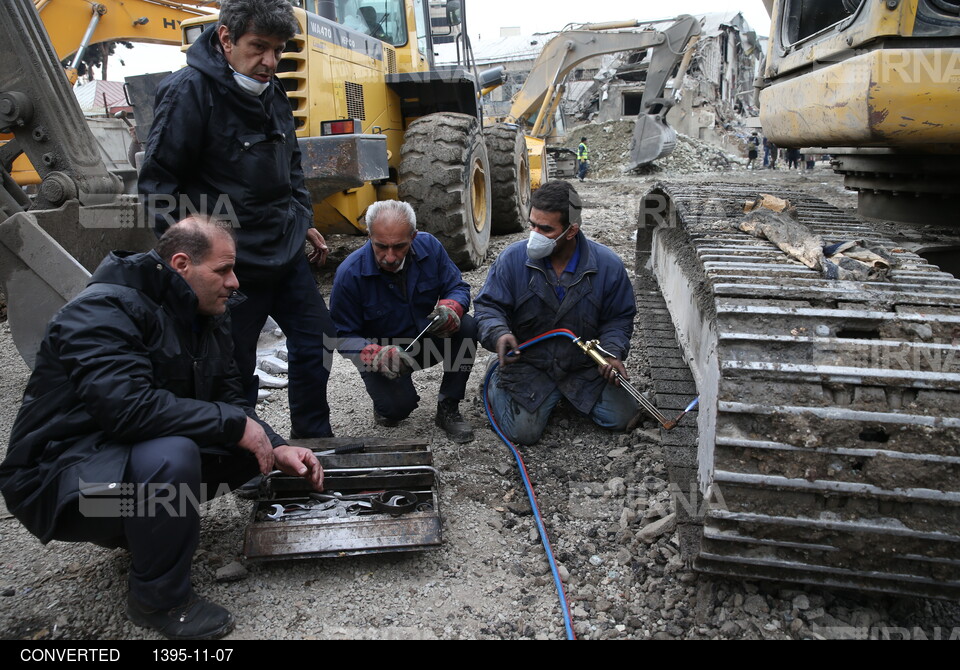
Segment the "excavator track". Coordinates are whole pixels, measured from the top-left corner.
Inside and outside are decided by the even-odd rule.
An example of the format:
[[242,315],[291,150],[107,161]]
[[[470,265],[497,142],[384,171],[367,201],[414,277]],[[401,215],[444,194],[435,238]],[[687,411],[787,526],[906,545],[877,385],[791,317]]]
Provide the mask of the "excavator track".
[[[763,193],[755,187],[731,184],[696,185],[659,183],[644,197],[639,216],[637,268],[639,305],[649,310],[645,340],[657,401],[679,408],[693,381],[701,398],[695,429],[685,421],[675,434],[664,433],[664,446],[673,486],[679,495],[678,520],[685,559],[698,571],[741,578],[800,582],[832,587],[956,599],[960,592],[960,281],[878,234],[870,225],[804,193],[774,192],[797,206],[800,220],[829,243],[863,239],[891,250],[898,263],[883,282],[831,281],[790,258],[773,244],[736,230],[745,203]],[[680,349],[671,349],[671,333],[662,326],[666,308]],[[694,481],[697,501],[688,495]]]

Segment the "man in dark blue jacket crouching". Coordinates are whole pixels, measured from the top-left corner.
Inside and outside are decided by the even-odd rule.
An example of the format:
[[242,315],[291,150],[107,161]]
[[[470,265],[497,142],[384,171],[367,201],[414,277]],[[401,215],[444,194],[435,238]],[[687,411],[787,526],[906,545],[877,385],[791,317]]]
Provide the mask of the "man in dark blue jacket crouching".
[[[411,378],[412,371],[443,363],[444,372],[439,391],[436,423],[454,441],[464,443],[474,439],[472,427],[461,416],[459,408],[476,355],[476,322],[466,312],[470,304],[469,287],[439,241],[430,234],[417,231],[415,212],[409,204],[397,201],[376,202],[368,208],[366,219],[370,240],[346,259],[337,270],[330,301],[331,315],[338,332],[340,351],[357,365],[374,406],[374,419],[380,425],[393,426],[411,414],[420,402]],[[426,338],[412,342],[426,328]]]
[[[488,395],[497,424],[512,441],[531,445],[540,439],[553,409],[563,397],[578,411],[606,429],[623,430],[636,412],[635,402],[618,385],[616,373],[626,376],[623,364],[629,349],[636,309],[633,289],[621,259],[607,247],[587,239],[581,231],[581,200],[569,182],[556,181],[537,189],[531,199],[530,240],[509,245],[491,267],[484,286],[474,302],[482,345],[499,355],[500,365],[492,378]],[[612,355],[601,369],[566,338],[548,339],[517,354],[518,344],[554,329],[568,329],[585,340],[599,339],[601,347]]]

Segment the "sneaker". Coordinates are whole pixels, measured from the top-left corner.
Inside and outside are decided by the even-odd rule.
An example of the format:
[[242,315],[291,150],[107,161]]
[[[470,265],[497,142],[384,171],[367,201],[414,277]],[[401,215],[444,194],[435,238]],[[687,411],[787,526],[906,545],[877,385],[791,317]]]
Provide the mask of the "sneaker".
[[378,414],[375,410],[374,415],[374,422],[378,425],[386,427],[395,427],[399,425],[400,421],[390,419]]
[[474,439],[474,432],[472,427],[462,416],[459,410],[459,401],[454,399],[443,399],[438,404],[435,422],[437,426],[443,429],[449,438],[458,443],[468,443]]
[[186,603],[168,610],[150,609],[140,604],[132,594],[128,594],[127,616],[134,624],[155,630],[169,639],[188,640],[217,639],[225,635],[233,629],[235,622],[233,617],[228,610],[198,595],[191,590],[190,597]]

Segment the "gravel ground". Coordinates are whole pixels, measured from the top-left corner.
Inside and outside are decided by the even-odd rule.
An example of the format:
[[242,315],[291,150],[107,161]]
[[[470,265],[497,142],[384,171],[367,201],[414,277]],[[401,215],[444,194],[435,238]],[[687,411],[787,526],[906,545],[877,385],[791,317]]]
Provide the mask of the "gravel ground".
[[[478,398],[483,365],[477,365],[469,386],[478,395],[465,403],[465,414],[477,428],[477,440],[465,446],[453,444],[432,424],[440,370],[425,371],[416,377],[422,406],[396,429],[375,427],[370,406],[355,368],[338,357],[329,386],[335,433],[340,436],[385,435],[398,438],[429,437],[443,477],[441,491],[444,543],[439,550],[415,554],[236,565],[251,504],[228,495],[206,508],[193,577],[197,590],[232,609],[239,623],[228,639],[305,639],[562,638],[563,630],[557,599],[518,475],[505,448],[486,427]],[[661,447],[651,424],[626,435],[610,434],[567,412],[557,416],[539,445],[524,450],[567,590],[578,636],[584,639],[710,639],[725,638],[960,637],[960,608],[954,603],[841,592],[793,585],[728,581],[685,571],[680,560]],[[127,622],[123,610],[129,557],[121,550],[110,551],[84,544],[52,543],[44,547],[0,506],[0,637],[7,639],[155,639],[159,637]],[[586,204],[584,232],[616,250],[632,269],[634,220],[639,198],[654,178],[630,176],[578,184]],[[739,170],[680,178],[746,181],[803,188],[848,208],[853,202],[833,174],[822,168],[809,175],[765,171],[748,173]],[[29,373],[14,350],[6,323],[0,324],[0,444],[5,444]],[[289,430],[285,392],[279,391],[259,408],[281,434]],[[628,369],[638,387],[646,386],[641,355],[628,360]],[[483,269],[465,275],[476,294],[487,272]],[[216,572],[231,565],[236,581],[218,581]],[[523,236],[495,238],[492,253]],[[330,275],[323,276],[324,293],[329,291]]]

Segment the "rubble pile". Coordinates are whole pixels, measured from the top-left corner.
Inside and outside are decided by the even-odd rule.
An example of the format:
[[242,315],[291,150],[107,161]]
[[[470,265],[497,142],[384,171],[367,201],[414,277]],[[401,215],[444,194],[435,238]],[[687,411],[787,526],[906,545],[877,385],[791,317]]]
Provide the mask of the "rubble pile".
[[[587,137],[591,166],[590,175],[596,178],[614,178],[623,174],[629,162],[629,153],[634,124],[633,120],[620,120],[599,124],[584,124],[568,130],[565,145],[575,151],[581,137]],[[676,175],[739,169],[745,164],[745,159],[727,153],[701,140],[678,134],[676,147],[673,153],[651,165],[639,169],[636,174],[649,175],[666,172]]]
[[673,153],[651,165],[642,168],[637,172],[644,175],[662,172],[669,172],[673,174],[687,174],[738,169],[742,167],[745,161],[738,157],[725,152],[712,145],[698,139],[678,134],[676,147]]

